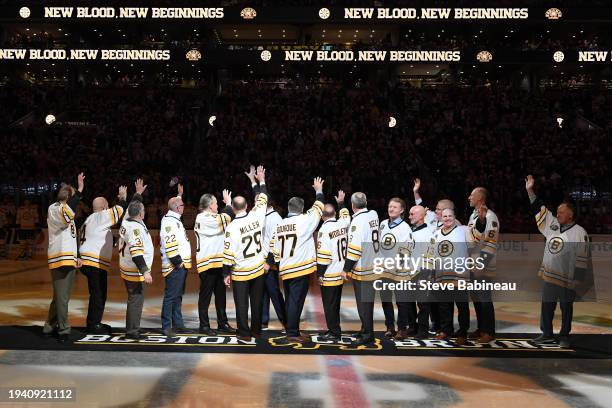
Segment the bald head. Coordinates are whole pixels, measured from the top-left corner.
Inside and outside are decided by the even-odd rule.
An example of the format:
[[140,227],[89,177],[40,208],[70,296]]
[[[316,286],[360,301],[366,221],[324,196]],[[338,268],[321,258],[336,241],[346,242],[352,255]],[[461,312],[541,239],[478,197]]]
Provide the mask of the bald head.
[[325,220],[335,218],[336,214],[336,212],[335,208],[333,204],[327,203],[329,204],[325,204],[322,216],[322,218],[325,222]]
[[98,197],[93,200],[92,206],[94,212],[99,212],[108,209],[108,204],[107,200],[103,197]]
[[241,196],[237,196],[232,199],[232,207],[234,211],[234,212],[245,211],[247,207],[247,203],[245,198]]
[[411,207],[409,211],[409,216],[410,224],[414,226],[419,226],[425,223],[425,220],[426,210],[423,206],[419,205],[418,205]]
[[184,207],[183,202],[181,197],[172,197],[168,202],[168,209],[179,214],[183,214]]
[[482,187],[475,187],[472,191],[468,198],[469,203],[471,208],[480,208],[481,205],[486,204],[488,197],[488,192],[486,188]]

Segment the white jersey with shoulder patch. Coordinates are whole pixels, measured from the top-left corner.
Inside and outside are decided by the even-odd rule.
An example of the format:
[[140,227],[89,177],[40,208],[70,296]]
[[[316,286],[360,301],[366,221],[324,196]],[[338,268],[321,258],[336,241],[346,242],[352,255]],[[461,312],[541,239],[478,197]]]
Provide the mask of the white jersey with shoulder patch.
[[133,261],[133,257],[142,256],[147,266],[148,270],[151,270],[154,256],[154,248],[150,234],[143,222],[133,219],[124,218],[120,228],[119,239],[119,264],[121,277],[125,280],[138,282],[144,281],[144,277],[140,272],[137,266]]
[[296,215],[285,218],[277,224],[273,237],[270,243],[270,248],[274,255],[275,261],[279,263],[279,275],[282,280],[294,278],[306,275],[316,271],[316,249],[313,235],[321,219],[323,208],[323,203],[316,200],[312,207],[304,214]]
[[[411,279],[411,265],[409,259],[414,248],[414,240],[412,234],[412,230],[409,224],[403,220],[398,225],[390,226],[390,220],[386,219],[381,222],[379,227],[380,243],[380,250],[375,259],[375,273],[382,269],[382,274],[378,277],[383,277],[395,280],[404,280]],[[385,261],[390,259],[394,261]]]
[[347,259],[352,260],[356,262],[348,276],[356,280],[375,280],[380,276],[373,273],[373,263],[375,257],[380,250],[379,221],[377,211],[364,209],[354,214],[349,229],[349,238],[347,250]]
[[264,274],[264,266],[262,230],[266,216],[267,202],[267,195],[261,192],[254,207],[249,213],[235,217],[226,230],[224,242],[224,264],[231,267],[231,274],[232,280],[240,281],[251,280]]
[[343,279],[341,275],[346,257],[346,251],[348,243],[348,231],[351,220],[349,211],[343,207],[339,212],[339,218],[326,220],[319,229],[317,243],[317,263],[321,265],[327,265],[324,276],[320,278],[319,282],[323,286],[337,286],[343,284]]
[[494,277],[496,270],[496,256],[498,244],[500,226],[498,218],[496,214],[488,208],[486,216],[486,228],[483,234],[476,230],[475,225],[479,217],[478,213],[476,210],[471,214],[468,222],[468,226],[473,237],[474,243],[474,247],[469,250],[473,258],[482,257],[487,257],[487,264],[481,273],[485,276]]
[[65,203],[57,202],[49,206],[47,219],[49,247],[48,245],[48,265],[51,270],[63,266],[77,267],[77,233],[74,220],[75,214],[73,210]]
[[123,215],[124,209],[120,205],[116,205],[111,208],[89,215],[82,227],[80,235],[81,242],[80,249],[80,258],[83,264],[104,270],[110,273],[113,245],[113,236],[111,227],[118,223]]
[[225,213],[218,214],[206,211],[197,214],[194,230],[196,238],[196,252],[197,272],[201,273],[213,268],[223,268],[223,247],[226,230],[231,221],[231,217]]
[[170,259],[178,255],[180,255],[186,270],[191,268],[191,262],[192,252],[189,240],[179,214],[173,211],[169,211],[161,220],[160,238],[161,254],[162,263],[161,270],[164,277],[173,271],[174,267]]
[[272,239],[277,225],[282,221],[282,217],[273,209],[268,208],[267,211],[263,231],[263,251],[264,259],[266,259],[269,253],[270,249],[270,243]]
[[579,280],[575,278],[575,273],[576,269],[588,269],[589,247],[589,239],[586,230],[581,226],[576,224],[566,227],[562,231],[557,219],[545,206],[542,206],[538,214],[536,214],[536,220],[539,230],[546,239],[543,260],[540,268],[538,274],[542,279],[553,284],[570,289],[574,289]]
[[431,241],[430,251],[428,255],[428,269],[435,270],[436,281],[451,280],[469,280],[469,271],[466,266],[466,262],[469,258],[469,248],[473,242],[472,234],[467,226],[455,226],[451,230],[446,232],[441,228],[434,232]]
[[428,251],[433,237],[433,233],[425,223],[420,227],[414,228],[412,233],[414,241],[414,248],[412,254],[413,264],[417,266],[416,276],[421,270],[426,268],[426,260],[428,255]]

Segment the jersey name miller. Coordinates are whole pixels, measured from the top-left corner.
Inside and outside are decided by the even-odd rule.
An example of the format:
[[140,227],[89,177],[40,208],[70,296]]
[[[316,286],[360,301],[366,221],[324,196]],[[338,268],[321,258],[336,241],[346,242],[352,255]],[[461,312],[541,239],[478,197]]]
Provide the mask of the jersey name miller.
[[255,230],[260,228],[260,226],[259,221],[256,221],[241,228],[240,229],[240,233],[243,235],[251,232]]

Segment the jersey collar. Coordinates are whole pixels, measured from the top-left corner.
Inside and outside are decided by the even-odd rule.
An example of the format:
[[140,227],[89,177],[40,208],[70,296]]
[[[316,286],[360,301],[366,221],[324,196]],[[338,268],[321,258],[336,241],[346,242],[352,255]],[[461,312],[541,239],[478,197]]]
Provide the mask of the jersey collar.
[[567,231],[572,228],[572,227],[576,225],[576,223],[571,223],[573,224],[560,225],[560,232],[563,233]]
[[418,226],[412,227],[413,232],[419,231],[420,230],[425,229],[429,226],[425,223],[422,224]]
[[442,234],[442,235],[446,236],[452,232],[457,226],[456,223],[449,231],[445,233],[443,227],[444,226],[440,227],[440,231]]
[[166,216],[178,219],[179,221],[181,217],[181,215],[171,210],[169,210],[166,215]]

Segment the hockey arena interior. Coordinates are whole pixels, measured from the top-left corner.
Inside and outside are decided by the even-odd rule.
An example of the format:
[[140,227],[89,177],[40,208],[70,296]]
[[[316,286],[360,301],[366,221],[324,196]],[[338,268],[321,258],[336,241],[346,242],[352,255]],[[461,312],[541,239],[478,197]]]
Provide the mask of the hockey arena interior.
[[610,407],[612,403],[612,134],[612,9],[606,0],[429,1],[190,0],[46,2],[0,0],[0,406],[167,407]]

